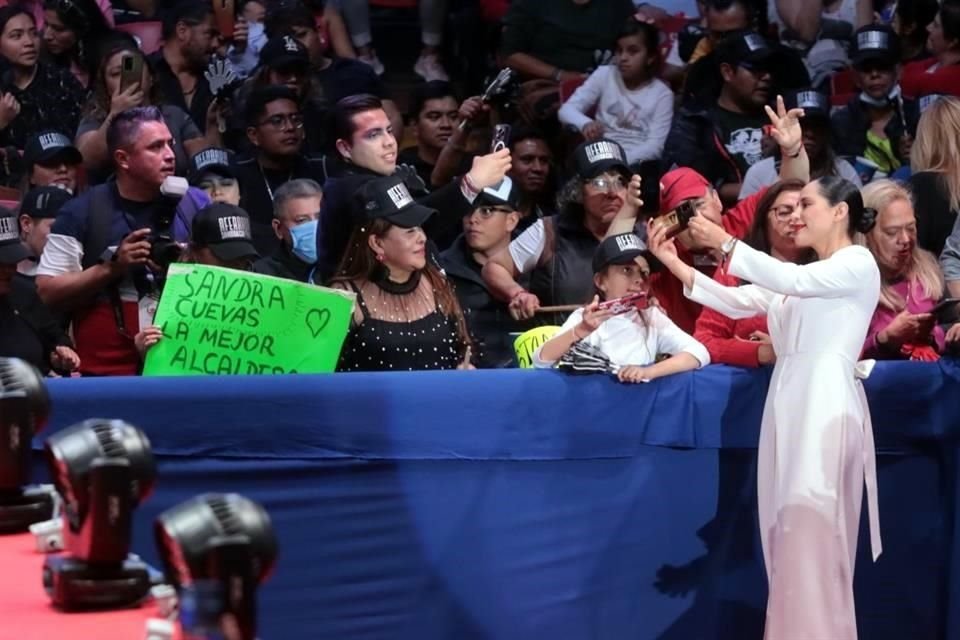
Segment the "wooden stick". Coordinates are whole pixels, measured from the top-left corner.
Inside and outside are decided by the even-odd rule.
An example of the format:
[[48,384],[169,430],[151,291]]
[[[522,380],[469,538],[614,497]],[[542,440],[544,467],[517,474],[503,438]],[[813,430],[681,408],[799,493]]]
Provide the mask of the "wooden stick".
[[555,313],[572,312],[580,308],[582,305],[572,304],[574,305],[562,305],[541,307],[536,310],[536,313]]

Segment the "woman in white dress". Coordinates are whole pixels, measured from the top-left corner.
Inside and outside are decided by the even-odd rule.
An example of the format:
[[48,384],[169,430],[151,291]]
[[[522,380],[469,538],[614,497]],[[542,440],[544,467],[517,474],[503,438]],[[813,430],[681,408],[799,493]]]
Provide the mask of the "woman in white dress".
[[729,273],[754,284],[727,288],[682,262],[661,228],[650,224],[649,248],[684,285],[687,297],[736,319],[765,313],[777,359],[764,410],[758,453],[758,505],[762,544],[769,586],[765,640],[851,640],[857,637],[853,589],[853,576],[863,489],[866,481],[873,560],[881,553],[877,510],[875,456],[869,410],[860,380],[868,375],[870,363],[857,363],[880,292],[880,274],[875,260],[867,249],[852,243],[854,232],[867,232],[875,223],[876,211],[865,208],[857,187],[842,178],[826,177],[805,186],[791,220],[797,246],[813,248],[820,260],[807,266],[781,262],[740,242],[705,217],[695,216],[688,225],[697,242],[725,254]]

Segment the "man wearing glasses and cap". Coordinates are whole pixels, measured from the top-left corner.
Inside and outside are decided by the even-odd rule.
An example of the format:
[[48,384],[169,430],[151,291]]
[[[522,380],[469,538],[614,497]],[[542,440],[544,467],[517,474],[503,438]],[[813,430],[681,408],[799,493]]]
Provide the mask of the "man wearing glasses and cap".
[[519,208],[520,192],[508,176],[498,186],[484,189],[477,197],[470,212],[463,217],[463,234],[456,239],[452,247],[441,254],[441,263],[448,278],[453,284],[471,332],[477,342],[480,369],[507,366],[513,360],[513,351],[509,333],[519,329],[510,315],[506,304],[494,297],[482,277],[483,266],[494,256],[508,249],[513,232],[520,220]]
[[717,99],[711,105],[693,104],[683,106],[675,117],[665,148],[666,166],[690,167],[706,178],[718,192],[723,203],[729,206],[737,201],[743,178],[749,168],[762,159],[763,128],[767,121],[764,115],[764,108],[773,96],[773,73],[776,63],[782,58],[759,33],[743,31],[728,36],[718,44],[713,54],[723,82]]

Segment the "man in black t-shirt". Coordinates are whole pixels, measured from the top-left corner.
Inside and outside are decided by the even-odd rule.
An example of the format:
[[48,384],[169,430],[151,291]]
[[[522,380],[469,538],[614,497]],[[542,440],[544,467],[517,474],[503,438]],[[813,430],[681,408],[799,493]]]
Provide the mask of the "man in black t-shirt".
[[398,157],[398,164],[411,166],[427,186],[431,185],[431,175],[441,151],[453,135],[460,123],[459,102],[454,95],[452,86],[448,82],[440,81],[431,81],[417,87],[412,95],[408,118],[408,122],[412,127],[418,145],[401,150]]
[[762,36],[752,31],[743,31],[728,36],[718,45],[713,54],[723,81],[719,96],[711,105],[689,104],[682,107],[675,117],[665,148],[667,164],[693,168],[712,183],[725,203],[737,202],[743,177],[749,167],[762,159],[763,128],[768,122],[763,108],[771,100],[772,73],[779,56]]

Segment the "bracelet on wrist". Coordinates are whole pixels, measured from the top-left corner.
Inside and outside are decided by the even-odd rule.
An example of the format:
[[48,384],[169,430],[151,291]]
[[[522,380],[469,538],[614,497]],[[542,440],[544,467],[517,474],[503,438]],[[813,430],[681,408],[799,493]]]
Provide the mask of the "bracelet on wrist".
[[575,341],[579,341],[583,340],[586,336],[583,338],[580,337],[577,332],[579,325],[575,325],[572,329],[572,333]]
[[795,152],[791,153],[781,148],[781,152],[783,156],[793,159],[798,157],[804,149],[802,142],[796,149]]
[[552,80],[559,83],[561,81],[562,75],[562,70],[559,68],[555,68],[551,76]]

